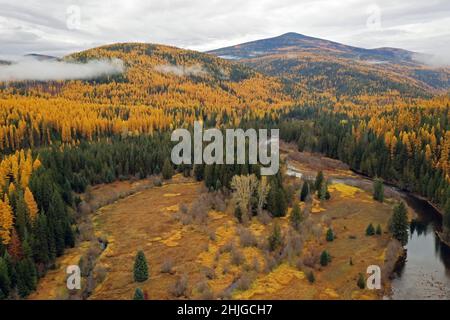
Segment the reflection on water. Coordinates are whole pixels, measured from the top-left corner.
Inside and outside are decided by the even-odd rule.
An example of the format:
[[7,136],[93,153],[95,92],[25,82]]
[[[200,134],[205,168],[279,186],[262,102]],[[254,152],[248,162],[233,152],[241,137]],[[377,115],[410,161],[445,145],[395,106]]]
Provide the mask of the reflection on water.
[[[436,230],[440,231],[442,222],[441,215],[429,204],[425,201],[404,193],[392,186],[385,186],[385,193],[401,195],[408,204],[417,214],[417,218],[411,222],[410,229],[410,237],[407,246],[407,259],[405,263],[397,273],[396,277],[392,282],[392,295],[388,298],[395,299],[450,299],[450,248],[441,243],[435,232]],[[338,178],[334,177],[329,180],[334,183],[342,183],[358,187],[367,188],[371,189],[372,181],[362,177],[356,178]],[[304,173],[288,165],[288,174],[292,176],[301,177]],[[314,177],[307,177],[303,177],[309,179],[314,179]]]
[[434,230],[440,230],[441,220],[439,213],[431,206],[424,201],[406,195],[405,199],[408,203],[417,213],[417,218],[411,222],[410,229],[410,237],[407,246],[407,261],[398,272],[397,276],[392,282],[392,299],[450,299],[450,249],[441,243]]

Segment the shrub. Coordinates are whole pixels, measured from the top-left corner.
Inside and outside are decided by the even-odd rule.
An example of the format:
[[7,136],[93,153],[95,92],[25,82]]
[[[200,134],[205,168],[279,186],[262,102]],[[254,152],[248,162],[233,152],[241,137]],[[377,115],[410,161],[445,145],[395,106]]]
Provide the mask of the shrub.
[[333,241],[335,236],[334,235],[333,231],[330,227],[327,231],[326,235],[326,239],[328,242],[332,242]]
[[246,272],[242,273],[238,280],[237,280],[235,284],[235,288],[238,290],[244,291],[249,289],[251,285],[254,280],[254,276],[250,273],[249,272]]
[[173,175],[173,167],[169,159],[166,159],[164,162],[162,170],[162,175],[165,180],[171,179]]
[[180,276],[182,277],[178,277],[178,278],[173,285],[170,291],[173,296],[178,297],[184,296],[186,295],[187,287],[187,276],[185,275]]
[[168,259],[164,261],[161,267],[161,273],[167,273],[172,274],[173,272],[173,261],[170,259]]
[[371,222],[366,229],[366,235],[369,236],[373,236],[375,233],[375,229],[372,224]]
[[161,187],[162,185],[162,181],[159,177],[155,177],[153,180],[153,185],[156,187]]
[[200,297],[201,300],[212,300],[214,299],[214,295],[211,289],[211,288],[206,281],[202,281],[198,283],[195,288]]
[[143,291],[141,290],[143,289],[137,288],[136,287],[134,295],[133,300],[145,300]]
[[237,249],[237,248],[233,246],[233,248],[231,251],[231,263],[234,265],[238,266],[243,264],[245,259],[245,258],[241,251]]
[[258,243],[256,238],[251,231],[243,227],[239,227],[238,229],[238,233],[240,241],[240,245],[243,247],[256,247]]
[[310,284],[311,282],[311,284],[315,282],[315,277],[313,271],[309,271],[307,274],[307,278],[309,282]]

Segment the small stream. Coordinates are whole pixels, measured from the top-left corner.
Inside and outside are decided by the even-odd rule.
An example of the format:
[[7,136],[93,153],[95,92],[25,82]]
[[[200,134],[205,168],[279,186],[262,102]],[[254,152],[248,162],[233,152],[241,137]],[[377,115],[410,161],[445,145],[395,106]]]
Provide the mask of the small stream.
[[[405,263],[395,272],[394,277],[391,283],[392,289],[391,295],[385,298],[395,300],[418,299],[422,300],[431,299],[435,299],[446,300],[450,299],[450,248],[443,244],[439,239],[435,232],[441,230],[442,218],[438,211],[426,201],[418,198],[411,194],[401,191],[394,187],[390,186],[385,186],[385,192],[388,197],[393,196],[402,197],[406,202],[416,213],[416,218],[411,221],[410,228],[410,235],[408,243],[406,246],[407,252],[407,257]],[[332,183],[341,183],[361,187],[366,190],[371,187],[372,181],[364,177],[356,178],[349,178],[331,178]],[[288,165],[287,175],[301,178],[303,173],[293,168]]]

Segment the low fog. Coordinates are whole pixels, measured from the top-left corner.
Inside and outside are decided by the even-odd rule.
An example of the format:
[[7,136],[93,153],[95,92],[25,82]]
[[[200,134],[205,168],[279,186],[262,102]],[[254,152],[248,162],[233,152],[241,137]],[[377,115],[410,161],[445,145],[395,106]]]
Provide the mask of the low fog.
[[417,61],[418,62],[429,66],[438,68],[441,67],[450,67],[450,55],[445,55],[425,54],[418,54],[420,53],[413,55],[413,60]]
[[124,72],[124,66],[122,61],[118,59],[110,60],[92,60],[85,63],[66,62],[55,60],[38,60],[31,58],[25,58],[7,65],[0,65],[0,81],[11,81],[34,80],[40,81],[55,80],[88,79],[109,75],[118,74]]
[[208,73],[199,65],[188,66],[166,65],[160,65],[155,67],[155,70],[159,72],[164,73],[173,74],[179,76],[200,76],[205,75]]

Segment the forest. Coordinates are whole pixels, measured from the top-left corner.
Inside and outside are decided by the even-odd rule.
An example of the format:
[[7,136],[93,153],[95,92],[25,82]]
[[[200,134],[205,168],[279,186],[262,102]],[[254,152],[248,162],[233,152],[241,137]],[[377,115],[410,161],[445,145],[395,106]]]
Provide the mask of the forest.
[[[202,120],[205,127],[232,128],[279,128],[282,140],[296,144],[301,151],[318,152],[349,164],[352,169],[369,177],[380,178],[405,190],[419,194],[435,204],[444,214],[443,222],[446,237],[450,240],[450,98],[446,96],[402,96],[403,88],[397,88],[378,94],[341,87],[338,93],[330,91],[327,83],[321,83],[321,91],[307,90],[318,83],[297,83],[267,76],[246,66],[201,53],[169,47],[141,44],[117,44],[94,49],[64,57],[79,62],[98,57],[123,59],[127,68],[123,75],[94,80],[72,81],[0,83],[0,298],[27,297],[36,287],[38,279],[54,266],[56,258],[75,245],[78,233],[77,218],[81,194],[90,186],[133,178],[143,178],[160,174],[167,180],[177,171],[203,182],[210,192],[236,188],[235,175],[253,175],[260,181],[258,165],[219,165],[173,166],[170,162],[170,131],[179,127],[191,129],[195,120]],[[291,197],[284,187],[282,174],[278,174],[263,182],[269,185],[266,204],[248,203],[237,207],[235,214],[240,221],[248,214],[255,214],[263,206],[274,217],[284,216]],[[183,75],[162,71],[154,66],[181,66],[185,66]]]

